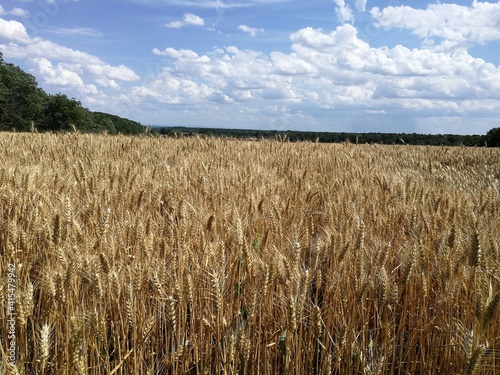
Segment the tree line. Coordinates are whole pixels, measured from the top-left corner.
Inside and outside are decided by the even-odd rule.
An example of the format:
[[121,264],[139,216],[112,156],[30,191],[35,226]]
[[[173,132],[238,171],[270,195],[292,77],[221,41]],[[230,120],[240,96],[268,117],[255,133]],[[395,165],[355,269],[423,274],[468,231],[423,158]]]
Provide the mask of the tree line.
[[140,123],[113,115],[100,112],[94,112],[84,108],[80,102],[63,94],[50,95],[39,87],[34,76],[25,72],[21,68],[3,60],[3,55],[0,51],[0,131],[72,131],[76,130],[82,132],[106,132],[112,134],[120,133],[125,134],[144,134],[145,128]]
[[189,136],[194,135],[215,136],[217,137],[224,136],[243,139],[280,139],[295,142],[303,141],[329,143],[340,143],[344,142],[376,144],[397,144],[420,145],[453,146],[481,146],[500,147],[500,128],[493,128],[485,135],[424,134],[368,133],[328,132],[289,131],[267,130],[233,129],[188,127],[161,127],[153,128],[151,132],[165,136]]
[[[106,132],[110,134],[142,134],[146,132],[146,128],[138,122],[102,112],[94,112],[84,108],[80,102],[63,94],[49,95],[39,87],[34,76],[25,72],[21,68],[3,60],[3,55],[0,51],[0,131],[55,131]],[[415,134],[323,132],[260,130],[210,128],[189,127],[159,127],[150,129],[151,135],[176,136],[205,135],[252,139],[285,139],[292,142],[305,141],[333,143],[345,142],[360,143],[401,144],[413,145],[478,146],[500,147],[500,127],[493,128],[485,135],[461,135],[447,134],[443,135]]]

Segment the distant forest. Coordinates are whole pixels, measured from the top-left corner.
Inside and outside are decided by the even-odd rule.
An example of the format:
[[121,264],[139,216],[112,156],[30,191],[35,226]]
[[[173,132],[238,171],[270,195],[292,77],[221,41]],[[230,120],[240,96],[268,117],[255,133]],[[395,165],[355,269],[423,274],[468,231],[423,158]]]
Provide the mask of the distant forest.
[[460,146],[481,146],[500,147],[500,128],[491,129],[486,135],[459,135],[447,134],[443,135],[417,134],[375,133],[320,132],[294,131],[260,130],[231,129],[213,128],[185,127],[158,127],[151,130],[152,133],[167,136],[188,136],[192,135],[223,136],[244,139],[280,139],[292,142],[306,141],[310,142],[333,143],[351,142],[349,143],[390,144],[427,145]]
[[3,60],[3,55],[0,51],[0,131],[76,131],[88,133],[129,134],[145,134],[175,137],[197,135],[222,137],[221,136],[243,139],[279,139],[294,142],[302,141],[332,143],[346,142],[361,143],[459,146],[480,146],[500,147],[500,128],[493,128],[485,135],[456,135],[450,134],[438,135],[381,133],[354,133],[260,130],[231,129],[188,127],[145,127],[138,122],[106,113],[89,111],[79,101],[62,94],[50,95],[38,86],[35,77],[16,66]]

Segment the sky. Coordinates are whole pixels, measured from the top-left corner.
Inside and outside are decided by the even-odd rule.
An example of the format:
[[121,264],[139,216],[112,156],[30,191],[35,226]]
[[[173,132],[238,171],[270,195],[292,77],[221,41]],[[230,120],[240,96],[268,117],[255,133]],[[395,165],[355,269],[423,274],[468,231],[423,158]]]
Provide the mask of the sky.
[[299,130],[345,132],[382,132],[444,134],[484,134],[491,128],[500,126],[500,1],[350,0],[2,0],[0,7],[0,49],[6,62],[16,64],[35,76],[40,87],[50,94],[62,93],[75,98],[90,110],[107,112],[138,121],[145,125],[192,126],[273,130]]

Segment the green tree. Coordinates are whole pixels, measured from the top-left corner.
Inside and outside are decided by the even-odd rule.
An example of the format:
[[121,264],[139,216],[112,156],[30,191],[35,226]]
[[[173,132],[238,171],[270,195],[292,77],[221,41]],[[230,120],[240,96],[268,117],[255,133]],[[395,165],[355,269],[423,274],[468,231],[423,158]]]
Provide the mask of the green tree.
[[97,112],[92,112],[82,106],[80,102],[75,99],[70,99],[64,94],[50,95],[46,94],[37,84],[35,77],[25,72],[20,68],[12,64],[6,64],[0,51],[0,130],[30,131],[33,124],[39,131],[71,131],[75,129],[84,132],[101,132],[105,131],[111,134],[121,133],[126,134],[140,134],[144,133],[144,128],[140,123],[113,115]]
[[39,130],[51,131],[70,131],[74,129],[82,130],[84,132],[93,130],[93,121],[92,114],[82,106],[80,102],[74,99],[69,99],[65,94],[55,94],[57,95],[50,96],[45,105],[43,111],[43,119],[39,126]]
[[485,141],[487,146],[490,147],[500,147],[500,127],[496,127],[489,130],[484,138],[484,142]]
[[98,124],[101,131],[106,131],[111,134],[121,133],[122,134],[143,134],[145,128],[140,123],[127,119],[118,116],[100,112],[93,112],[94,118],[95,123]]
[[32,122],[37,123],[41,112],[43,103],[47,96],[43,90],[39,89],[35,77],[25,72],[18,67],[12,64],[4,63],[3,56],[0,51],[0,128],[11,130],[10,129],[14,128],[21,131],[31,130]]

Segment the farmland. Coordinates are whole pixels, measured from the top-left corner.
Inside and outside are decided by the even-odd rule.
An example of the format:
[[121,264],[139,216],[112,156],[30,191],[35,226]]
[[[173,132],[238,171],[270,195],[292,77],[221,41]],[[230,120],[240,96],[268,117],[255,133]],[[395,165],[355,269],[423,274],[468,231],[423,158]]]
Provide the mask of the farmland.
[[[174,138],[62,134],[28,134],[0,133],[0,318],[1,367],[11,374],[482,374],[499,374],[500,363],[500,149],[302,143],[233,140],[222,138]],[[8,359],[13,336],[15,360]],[[15,317],[15,336],[11,334],[10,317]]]

